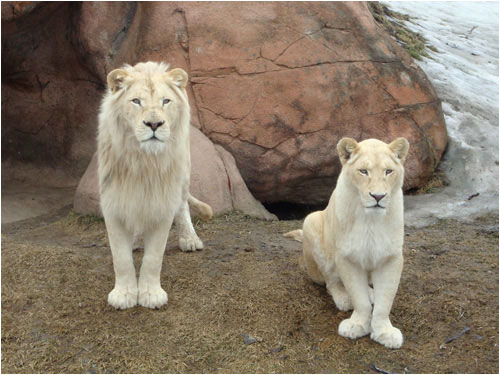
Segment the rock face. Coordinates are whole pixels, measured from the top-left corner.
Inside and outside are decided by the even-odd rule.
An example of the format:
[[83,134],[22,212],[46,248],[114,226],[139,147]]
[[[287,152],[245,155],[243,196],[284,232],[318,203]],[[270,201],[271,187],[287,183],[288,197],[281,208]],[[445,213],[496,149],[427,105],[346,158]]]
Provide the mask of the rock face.
[[[192,165],[190,191],[193,196],[211,205],[213,212],[217,214],[236,209],[254,217],[267,220],[277,220],[276,216],[268,212],[252,195],[248,190],[235,164],[234,159],[229,153],[220,146],[214,146],[212,142],[196,128],[192,127],[190,142]],[[80,181],[75,194],[73,207],[77,213],[90,214],[101,216],[98,182],[98,163],[97,152],[92,157],[91,162]],[[198,213],[192,212],[193,216]]]
[[408,161],[405,188],[420,186],[434,170],[446,145],[446,131],[440,104],[432,87],[423,73],[375,24],[364,3],[332,3],[284,4],[247,4],[237,7],[220,5],[218,11],[206,12],[185,10],[189,33],[190,59],[193,86],[203,131],[213,140],[228,149],[234,156],[248,186],[258,199],[268,202],[284,200],[299,203],[320,203],[328,200],[341,167],[334,149],[340,137],[349,136],[359,140],[373,137],[388,141],[404,135],[412,145]]
[[244,180],[257,199],[264,202],[325,203],[331,193],[340,169],[335,147],[340,137],[349,136],[359,140],[373,137],[388,141],[404,135],[412,145],[406,164],[405,189],[422,186],[436,167],[446,146],[446,130],[440,102],[425,75],[405,52],[382,30],[378,28],[364,3],[340,2],[303,3],[273,2],[220,3],[166,2],[136,3],[86,2],[81,3],[36,4],[14,11],[12,3],[2,3],[2,66],[5,77],[2,81],[2,150],[4,158],[19,158],[33,162],[43,153],[44,160],[82,173],[94,150],[95,114],[103,91],[106,73],[123,64],[149,60],[166,61],[189,72],[191,84],[189,91],[194,125],[233,156]]
[[[80,177],[87,166],[95,149],[96,116],[98,105],[104,89],[104,83],[92,74],[76,53],[69,37],[71,28],[71,20],[77,10],[76,6],[72,7],[62,3],[33,3],[9,2],[2,4],[2,123],[1,131],[2,139],[2,162],[16,163],[20,162],[33,164],[39,167],[50,166],[58,170],[65,170],[67,174],[73,177]],[[20,168],[13,167],[14,172]],[[53,178],[49,173],[47,179]]]

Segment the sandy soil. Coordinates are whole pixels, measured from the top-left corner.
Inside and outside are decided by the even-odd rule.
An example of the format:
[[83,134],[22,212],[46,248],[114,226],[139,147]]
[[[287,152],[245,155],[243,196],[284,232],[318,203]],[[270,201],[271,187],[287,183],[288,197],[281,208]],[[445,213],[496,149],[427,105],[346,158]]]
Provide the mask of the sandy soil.
[[[447,220],[426,228],[406,230],[405,265],[401,284],[392,311],[392,323],[401,329],[406,341],[400,350],[389,350],[366,337],[353,341],[337,335],[338,324],[350,314],[337,310],[325,289],[310,282],[301,267],[301,245],[283,237],[282,233],[300,226],[300,221],[262,222],[237,214],[223,215],[208,223],[196,222],[197,230],[207,249],[194,253],[182,253],[176,248],[177,234],[172,230],[164,260],[161,283],[169,294],[169,305],[156,311],[138,307],[118,312],[106,304],[106,298],[113,285],[112,263],[103,222],[94,218],[73,216],[67,207],[54,214],[2,225],[2,373],[45,373],[205,373],[210,372],[249,373],[372,373],[377,371],[423,373],[498,373],[498,216],[487,216],[466,225]],[[254,343],[245,344],[244,334],[256,339]],[[136,250],[135,259],[139,265],[143,250]],[[468,332],[447,343],[445,342],[468,328]]]

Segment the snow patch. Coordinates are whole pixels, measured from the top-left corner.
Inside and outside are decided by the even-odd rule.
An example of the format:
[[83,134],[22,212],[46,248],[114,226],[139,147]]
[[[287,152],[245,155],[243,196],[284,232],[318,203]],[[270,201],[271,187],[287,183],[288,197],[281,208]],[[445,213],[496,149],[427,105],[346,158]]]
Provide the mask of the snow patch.
[[469,220],[476,216],[491,212],[498,212],[499,206],[499,132],[499,41],[498,26],[499,6],[498,2],[392,2],[384,4],[391,9],[411,16],[410,21],[403,21],[408,28],[423,35],[439,52],[427,51],[431,57],[416,62],[425,72],[433,84],[441,101],[448,132],[449,144],[441,163],[441,167],[451,184],[439,193],[420,196],[405,196],[406,213],[405,218],[407,224],[413,226],[423,226],[443,218],[455,218],[461,220]]

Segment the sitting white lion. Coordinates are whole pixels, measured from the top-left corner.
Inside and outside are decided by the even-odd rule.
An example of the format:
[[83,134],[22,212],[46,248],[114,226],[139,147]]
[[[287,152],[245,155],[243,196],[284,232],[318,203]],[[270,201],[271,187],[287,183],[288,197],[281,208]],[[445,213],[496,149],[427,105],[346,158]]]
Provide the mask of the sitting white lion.
[[[403,337],[399,329],[392,326],[389,315],[398,287],[403,266],[402,248],[404,237],[402,184],[404,177],[404,163],[409,147],[407,139],[399,138],[390,144],[371,139],[358,143],[352,138],[343,138],[336,146],[343,166],[335,189],[325,210],[312,213],[306,217],[302,230],[292,231],[284,235],[303,242],[303,255],[305,266],[310,277],[316,283],[325,284],[337,307],[344,311],[355,308],[350,318],[342,321],[338,329],[340,335],[353,339],[370,334],[372,339],[390,348],[400,348],[403,342]],[[373,289],[368,285],[373,282]]]
[[[147,62],[114,70],[107,75],[108,90],[103,99],[99,116],[98,138],[98,166],[101,206],[107,228],[115,274],[115,286],[108,296],[108,303],[116,308],[125,309],[139,304],[151,308],[157,308],[167,303],[167,294],[160,286],[160,273],[169,230],[174,219],[179,233],[179,245],[182,251],[202,250],[203,244],[196,234],[191,221],[188,203],[196,206],[202,217],[209,218],[212,214],[211,207],[189,195],[190,169],[190,144],[189,140],[190,110],[186,89],[189,76],[181,69],[168,70],[168,64]],[[133,238],[138,233],[144,237],[144,254],[138,282],[132,256]]]

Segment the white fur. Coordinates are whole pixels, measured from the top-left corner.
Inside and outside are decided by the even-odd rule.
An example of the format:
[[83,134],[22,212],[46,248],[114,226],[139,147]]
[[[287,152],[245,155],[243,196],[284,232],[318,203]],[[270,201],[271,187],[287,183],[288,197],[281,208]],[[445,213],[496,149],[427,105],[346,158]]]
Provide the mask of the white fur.
[[[309,275],[315,282],[325,284],[337,307],[344,311],[354,309],[350,318],[341,322],[338,330],[340,335],[353,339],[370,334],[372,339],[390,348],[400,348],[403,340],[400,330],[392,326],[389,315],[398,286],[403,264],[402,248],[404,236],[402,187],[404,174],[403,164],[408,150],[408,142],[401,137],[389,145],[377,140],[371,139],[358,143],[352,139],[344,138],[338,144],[338,150],[343,167],[336,186],[326,209],[308,215],[304,221],[303,230],[289,232],[285,235],[303,242],[303,250],[304,262]],[[378,201],[379,208],[374,196],[384,197]],[[373,282],[373,289],[368,285]]]
[[[186,92],[187,74],[179,69],[168,71],[168,65],[149,62],[114,70],[108,76],[108,90],[103,99],[99,116],[98,141],[99,185],[102,211],[104,215],[113,258],[115,274],[115,286],[108,296],[108,302],[114,307],[123,309],[139,304],[146,307],[157,308],[167,303],[167,295],[160,285],[160,274],[164,251],[171,224],[175,220],[179,233],[179,245],[182,251],[191,251],[203,248],[203,244],[195,233],[189,213],[188,201],[196,205],[202,216],[210,217],[212,212],[209,206],[191,197],[189,193],[190,159],[189,141],[190,111]],[[134,234],[143,235],[145,252],[138,283],[132,257]],[[146,124],[161,124],[156,129]]]

